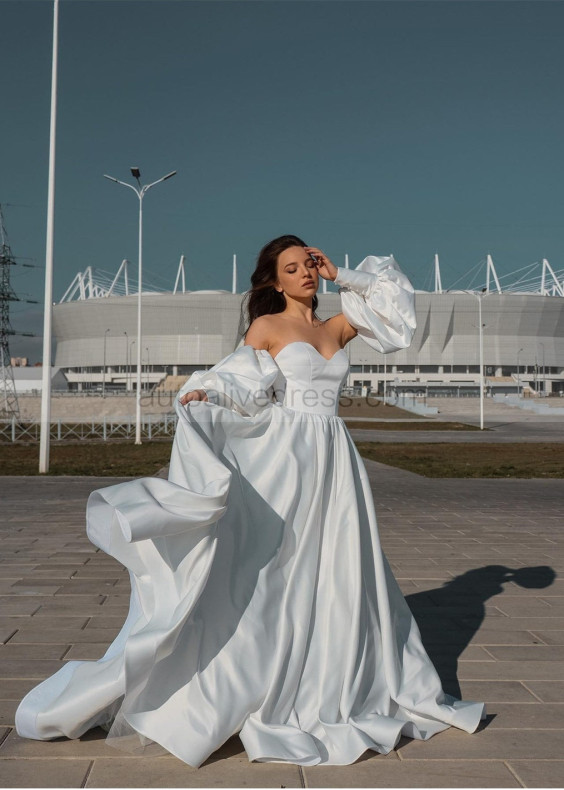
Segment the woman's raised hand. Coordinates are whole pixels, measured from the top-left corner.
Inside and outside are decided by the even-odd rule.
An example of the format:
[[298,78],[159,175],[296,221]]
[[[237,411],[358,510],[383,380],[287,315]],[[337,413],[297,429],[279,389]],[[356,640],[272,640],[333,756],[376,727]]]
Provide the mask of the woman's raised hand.
[[316,259],[317,263],[317,271],[322,278],[333,281],[337,274],[337,267],[332,262],[319,248],[313,247],[305,247],[305,251]]
[[189,401],[209,401],[205,390],[201,389],[197,389],[188,392],[183,395],[179,400],[182,405],[186,405]]

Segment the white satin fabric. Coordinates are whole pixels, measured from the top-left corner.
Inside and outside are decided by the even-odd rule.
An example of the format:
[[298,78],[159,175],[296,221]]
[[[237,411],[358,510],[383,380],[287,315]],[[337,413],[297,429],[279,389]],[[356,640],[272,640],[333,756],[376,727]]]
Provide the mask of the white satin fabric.
[[[72,661],[25,695],[16,712],[16,731],[27,738],[77,737],[98,724],[109,730],[107,743],[127,750],[158,744],[192,766],[198,766],[237,731],[251,760],[292,762],[301,765],[353,763],[366,749],[388,754],[402,734],[423,740],[452,725],[472,733],[485,715],[484,704],[457,700],[442,691],[440,680],[422,644],[419,631],[381,550],[371,491],[365,467],[337,410],[339,389],[349,370],[344,349],[327,359],[306,341],[286,345],[274,360],[268,352],[243,346],[209,370],[192,374],[174,403],[179,418],[171,458],[169,480],[145,478],[93,491],[87,505],[87,532],[91,541],[129,569],[132,589],[129,615],[119,635],[99,661]],[[338,269],[343,313],[369,344],[387,351],[408,345],[415,327],[412,288],[393,260],[369,257],[354,271]],[[203,386],[210,401],[179,404],[180,394]]]

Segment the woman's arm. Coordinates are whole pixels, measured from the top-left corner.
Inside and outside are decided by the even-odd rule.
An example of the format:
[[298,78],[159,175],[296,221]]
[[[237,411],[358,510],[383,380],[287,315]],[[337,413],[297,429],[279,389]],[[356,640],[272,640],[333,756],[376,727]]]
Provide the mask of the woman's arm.
[[[318,274],[324,279],[334,282],[338,274],[339,270],[331,260],[319,248],[313,247],[305,247],[305,251],[313,257],[317,265]],[[331,325],[332,331],[339,337],[341,346],[343,347],[358,334],[357,328],[350,324],[342,312],[329,318],[326,323],[327,326]]]
[[270,338],[270,327],[269,316],[258,316],[251,324],[245,336],[244,346],[250,345],[256,350],[264,350],[269,351],[270,347],[269,336]]
[[392,256],[381,257],[368,256],[354,269],[336,267],[319,248],[305,247],[306,251],[315,257],[320,276],[337,284],[341,298],[342,313],[332,317],[331,322],[338,323],[343,345],[358,334],[371,346],[383,354],[409,347],[416,327],[415,302],[413,287]]

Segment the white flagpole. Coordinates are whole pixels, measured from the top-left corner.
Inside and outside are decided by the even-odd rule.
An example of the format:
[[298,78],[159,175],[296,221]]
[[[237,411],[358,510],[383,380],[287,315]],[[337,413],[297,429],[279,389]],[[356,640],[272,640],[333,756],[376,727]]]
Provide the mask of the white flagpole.
[[50,129],[49,169],[46,250],[43,352],[40,446],[39,473],[47,473],[49,469],[51,372],[52,301],[54,236],[55,165],[56,141],[57,83],[58,29],[59,0],[54,0],[53,19],[53,38]]

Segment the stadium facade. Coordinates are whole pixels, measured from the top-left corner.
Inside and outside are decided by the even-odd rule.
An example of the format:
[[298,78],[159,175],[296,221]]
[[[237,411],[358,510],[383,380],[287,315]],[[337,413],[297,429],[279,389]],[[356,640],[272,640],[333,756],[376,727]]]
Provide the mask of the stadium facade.
[[[437,259],[435,263],[435,291],[416,291],[417,330],[410,348],[383,356],[358,337],[346,346],[351,364],[348,386],[382,392],[384,387],[433,394],[479,394],[480,359],[479,318],[481,312],[485,385],[490,393],[525,391],[564,395],[564,278],[544,261],[541,276],[519,276],[517,283],[502,286],[488,255],[486,284],[474,291],[442,290]],[[124,263],[115,277],[89,269],[77,275],[60,303],[54,305],[53,324],[57,343],[55,364],[65,372],[71,390],[131,390],[135,385],[137,294],[130,291]],[[175,380],[198,369],[208,369],[241,344],[241,293],[236,292],[234,272],[232,291],[185,291],[183,270],[179,269],[174,290],[143,290],[142,379],[144,388],[174,389]],[[337,292],[327,292],[327,283],[320,283],[318,315],[326,319],[340,310],[340,298]]]

